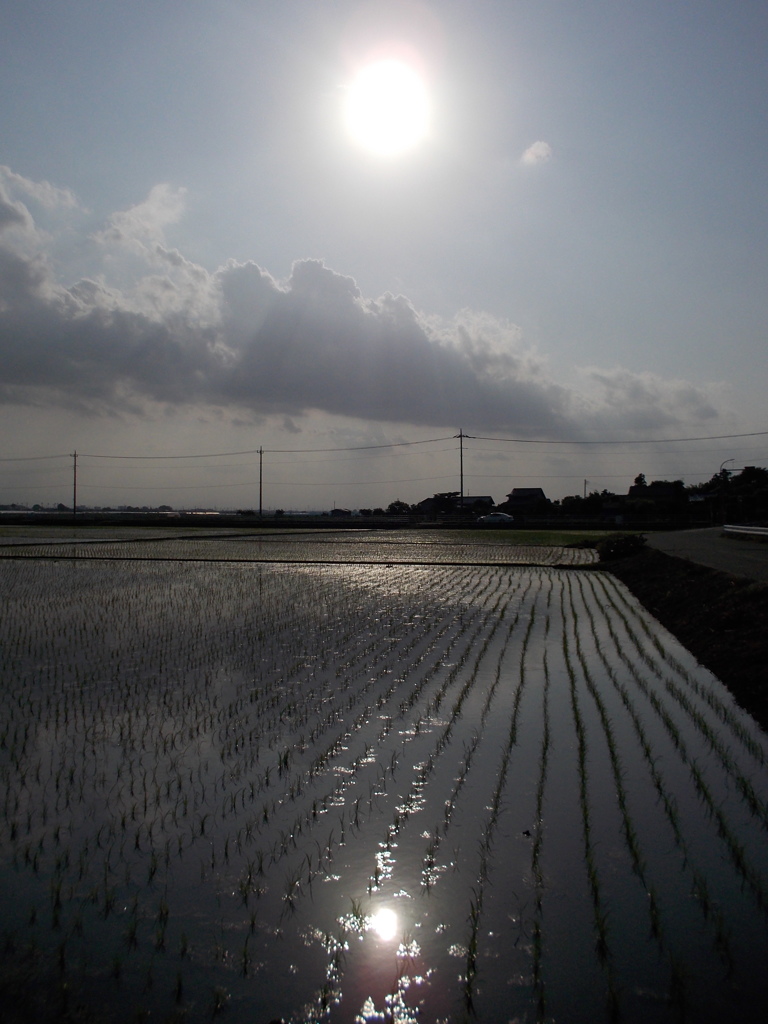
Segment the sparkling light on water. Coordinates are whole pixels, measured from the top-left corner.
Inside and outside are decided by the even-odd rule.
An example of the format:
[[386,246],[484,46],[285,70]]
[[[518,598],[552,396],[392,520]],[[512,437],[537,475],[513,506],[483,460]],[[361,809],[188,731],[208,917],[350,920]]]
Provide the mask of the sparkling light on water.
[[390,941],[395,937],[398,927],[398,918],[394,911],[388,908],[382,908],[371,917],[370,924],[372,930],[384,941]]

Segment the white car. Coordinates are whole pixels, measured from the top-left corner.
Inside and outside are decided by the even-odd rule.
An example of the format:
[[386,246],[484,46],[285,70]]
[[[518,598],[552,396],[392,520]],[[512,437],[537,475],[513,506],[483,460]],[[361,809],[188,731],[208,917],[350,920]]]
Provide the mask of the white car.
[[478,523],[485,524],[497,524],[501,525],[506,524],[510,524],[514,522],[513,516],[500,512],[494,512],[481,517],[478,519]]

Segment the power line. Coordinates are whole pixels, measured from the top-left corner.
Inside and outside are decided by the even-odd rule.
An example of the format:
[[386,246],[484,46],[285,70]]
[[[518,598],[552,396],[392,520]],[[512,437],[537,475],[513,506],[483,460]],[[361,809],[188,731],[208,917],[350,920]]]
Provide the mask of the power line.
[[329,448],[293,449],[264,449],[264,453],[312,453],[358,451],[374,450],[414,446],[440,442],[453,439],[450,437],[441,437],[415,441],[395,442],[386,444]]
[[[146,461],[214,458],[266,454],[314,454],[382,450],[426,445],[455,439],[457,435],[411,441],[392,442],[383,444],[309,448],[265,448],[233,451],[162,455],[120,455],[104,453],[78,453],[79,458]],[[597,445],[647,445],[735,439],[768,436],[768,430],[734,434],[648,439],[641,438],[618,440],[610,439],[588,440],[524,438],[514,437],[503,438],[477,435],[461,434],[464,439],[480,440],[498,443],[592,446]],[[0,462],[24,462],[60,459],[72,457],[68,453],[48,455],[0,458]]]
[[119,455],[84,453],[78,453],[78,457],[99,459],[142,460],[168,460],[227,457],[243,455],[283,453],[299,453],[303,454],[377,450],[428,444],[450,440],[450,436],[416,441],[395,442],[384,444],[338,447],[316,448],[304,448],[258,449],[238,451],[191,454],[187,455]]
[[[177,491],[200,490],[206,488],[220,490],[258,486],[258,479],[254,480],[241,480],[236,483],[204,483],[192,485],[181,485],[169,484],[164,486],[139,484],[133,485],[107,485],[110,491],[161,491],[168,493]],[[452,479],[450,473],[436,476],[408,478],[392,480],[357,480],[344,482],[345,487],[400,484],[439,480]],[[270,481],[270,487],[274,488],[285,487],[298,487],[307,488],[327,486],[327,482],[287,481]],[[92,491],[105,487],[101,484],[86,484],[78,483],[78,489]]]
[[71,457],[69,453],[63,453],[63,454],[20,457],[0,458],[0,462],[23,462],[62,459]]
[[465,434],[463,437],[487,441],[526,444],[602,445],[647,444],[660,444],[732,439],[761,436],[768,436],[768,430],[755,432],[721,435],[712,435],[688,438],[682,437],[654,439],[614,440],[549,440],[522,438],[498,438],[469,435]]
[[[765,444],[758,446],[739,446],[731,445],[714,448],[698,448],[693,451],[684,449],[667,449],[661,452],[651,454],[664,456],[680,454],[691,455],[716,454],[724,452],[757,452],[762,453],[766,451]],[[637,454],[646,454],[629,449],[624,452],[611,452],[601,453],[599,457],[604,458],[629,458]],[[473,446],[469,447],[465,446],[465,450],[475,453],[490,453],[499,456],[499,450]],[[634,442],[625,442],[629,445],[636,443]],[[440,449],[445,451],[450,449]],[[636,442],[642,444],[644,442]]]

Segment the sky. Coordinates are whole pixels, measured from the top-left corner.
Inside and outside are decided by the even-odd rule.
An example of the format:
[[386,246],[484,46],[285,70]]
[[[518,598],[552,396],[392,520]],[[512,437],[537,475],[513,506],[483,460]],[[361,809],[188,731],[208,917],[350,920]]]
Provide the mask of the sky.
[[764,182],[768,163],[768,7],[760,0],[480,0],[362,2],[358,0],[7,0],[0,52],[0,504],[71,503],[76,460],[79,504],[235,508],[263,502],[265,508],[373,507],[452,490],[503,498],[515,487],[541,487],[550,498],[604,489],[624,494],[637,475],[699,483],[719,470],[767,463],[768,206]]

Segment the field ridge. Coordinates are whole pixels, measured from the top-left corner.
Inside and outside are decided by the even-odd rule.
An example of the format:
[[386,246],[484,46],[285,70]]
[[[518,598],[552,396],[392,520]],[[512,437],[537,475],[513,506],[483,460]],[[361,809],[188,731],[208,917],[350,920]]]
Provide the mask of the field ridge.
[[726,685],[740,705],[754,717],[764,731],[768,729],[768,585],[703,566],[650,548],[628,558],[601,564],[600,568],[608,570],[626,586],[635,596],[697,659]]

